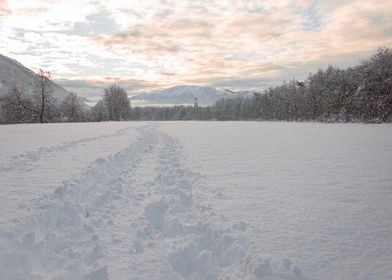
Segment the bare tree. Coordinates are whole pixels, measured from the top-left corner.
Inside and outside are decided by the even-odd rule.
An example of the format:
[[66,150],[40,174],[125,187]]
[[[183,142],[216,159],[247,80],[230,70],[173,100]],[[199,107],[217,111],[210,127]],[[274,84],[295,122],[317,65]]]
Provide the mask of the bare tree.
[[37,74],[37,81],[35,84],[35,99],[37,107],[39,113],[39,117],[40,123],[44,123],[44,118],[47,122],[48,121],[48,117],[46,115],[50,108],[49,108],[54,102],[52,94],[53,92],[50,82],[51,73],[49,71],[45,71],[41,69],[40,68]]
[[80,121],[82,117],[83,113],[83,104],[80,98],[76,93],[70,92],[64,99],[61,103],[60,106],[62,112],[69,122],[70,121],[74,122],[76,121]]
[[108,114],[106,106],[102,99],[101,101],[100,99],[97,103],[92,109],[92,117],[94,121],[104,121],[108,120]]
[[37,113],[32,107],[32,102],[25,94],[24,88],[15,81],[14,81],[13,85],[11,89],[8,94],[1,98],[1,109],[4,120],[9,123],[17,123],[28,122],[32,120],[33,116]]
[[108,88],[104,90],[103,101],[107,109],[108,115],[109,120],[124,120],[130,118],[130,102],[127,94],[125,90],[120,87],[116,85],[113,85]]

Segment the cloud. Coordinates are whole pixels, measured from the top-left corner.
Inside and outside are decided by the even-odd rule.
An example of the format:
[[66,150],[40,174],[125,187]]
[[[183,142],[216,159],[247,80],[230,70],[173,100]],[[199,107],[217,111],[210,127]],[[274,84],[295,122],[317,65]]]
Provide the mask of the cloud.
[[8,5],[6,0],[0,0],[0,23],[2,19],[2,18],[10,14],[10,9],[9,11]]
[[392,2],[378,0],[365,2],[358,0],[327,1],[307,0],[232,0],[228,6],[226,1],[160,0],[147,0],[136,3],[119,0],[71,0],[67,1],[45,0],[18,0],[8,1],[0,0],[0,52],[17,59],[32,69],[42,67],[50,69],[58,81],[66,87],[89,96],[101,94],[102,88],[111,83],[118,83],[124,86],[130,94],[181,84],[209,85],[237,89],[261,89],[295,77],[303,80],[308,73],[331,64],[344,67],[355,63],[371,54],[380,46],[392,46]]
[[61,85],[66,88],[70,91],[76,92],[88,98],[99,96],[103,95],[103,89],[115,84],[121,85],[121,87],[125,89],[130,96],[131,96],[144,91],[151,91],[157,89],[162,88],[163,84],[157,84],[149,83],[143,80],[133,79],[120,77],[110,76],[104,77],[100,76],[98,77],[89,77],[82,79],[54,79],[55,82]]
[[235,90],[250,90],[259,91],[261,87],[262,88],[266,88],[272,86],[277,85],[282,81],[279,79],[274,78],[276,79],[271,78],[271,79],[264,78],[258,77],[260,78],[245,78],[221,79],[217,81],[211,82],[211,86],[216,87],[223,88],[227,88]]
[[84,20],[75,22],[73,24],[73,29],[70,34],[90,36],[98,35],[103,34],[110,34],[117,31],[119,29],[119,25],[116,22],[111,12],[107,9],[101,6],[97,11],[86,16]]
[[49,10],[48,7],[32,7],[28,8],[23,8],[17,11],[19,15],[28,16],[39,16],[39,15],[44,13],[48,11]]

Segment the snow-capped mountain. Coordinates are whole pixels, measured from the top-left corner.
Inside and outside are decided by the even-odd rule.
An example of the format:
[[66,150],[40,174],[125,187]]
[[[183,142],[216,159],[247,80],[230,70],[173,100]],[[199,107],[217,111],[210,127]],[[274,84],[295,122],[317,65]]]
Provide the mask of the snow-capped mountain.
[[[14,82],[16,82],[22,86],[27,94],[32,94],[34,87],[34,82],[36,81],[37,77],[35,73],[17,61],[13,59],[7,57],[0,54],[0,96],[5,94],[9,92],[12,87]],[[51,86],[53,90],[53,94],[55,97],[60,99],[64,97],[68,94],[68,91],[59,85],[51,81]]]
[[186,86],[182,85],[148,93],[143,93],[132,97],[132,101],[136,101],[135,105],[141,104],[144,105],[186,105],[193,104],[196,96],[197,97],[199,105],[204,106],[212,105],[218,100],[222,98],[233,98],[243,96],[248,96],[248,93],[237,93],[226,91],[216,89],[212,87],[194,86]]

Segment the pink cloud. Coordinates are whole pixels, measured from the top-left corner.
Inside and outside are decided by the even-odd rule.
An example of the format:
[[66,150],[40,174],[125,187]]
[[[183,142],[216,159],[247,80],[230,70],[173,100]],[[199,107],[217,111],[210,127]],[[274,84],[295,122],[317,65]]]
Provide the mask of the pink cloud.
[[[379,46],[392,46],[392,4],[387,1],[340,1],[280,0],[272,1],[246,0],[233,0],[230,6],[223,1],[145,0],[135,5],[119,1],[85,1],[79,0],[39,2],[33,5],[28,1],[19,0],[12,3],[12,13],[2,26],[7,32],[0,33],[0,49],[12,49],[15,53],[29,52],[30,66],[39,62],[54,65],[58,76],[72,78],[87,78],[94,76],[94,81],[101,79],[103,83],[114,82],[129,84],[131,76],[138,85],[142,80],[152,88],[184,83],[197,84],[212,84],[220,80],[268,78],[275,79],[289,79],[300,73],[315,71],[314,67],[326,66],[329,62],[341,67],[356,62],[374,51]],[[89,25],[89,17],[103,10],[113,19],[115,28],[103,33],[104,25]],[[96,29],[91,33],[73,33],[73,26],[88,26]],[[0,0],[0,11],[9,11],[4,0]],[[18,39],[20,29],[31,30]],[[118,80],[105,79],[105,76],[117,77]],[[75,4],[79,9],[73,13]],[[27,57],[25,53],[18,57]],[[24,21],[20,21],[22,14]]]
[[1,18],[10,14],[12,12],[9,9],[7,2],[7,0],[0,0],[0,21],[1,19]]

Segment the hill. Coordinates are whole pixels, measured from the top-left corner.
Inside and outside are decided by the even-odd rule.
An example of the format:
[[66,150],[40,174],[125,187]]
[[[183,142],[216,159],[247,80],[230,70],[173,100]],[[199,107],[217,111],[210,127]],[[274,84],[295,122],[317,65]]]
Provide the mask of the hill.
[[237,93],[226,91],[216,89],[212,87],[196,86],[189,86],[181,85],[162,90],[154,91],[150,93],[143,93],[132,97],[133,105],[142,105],[146,106],[151,105],[193,105],[194,103],[195,97],[197,97],[199,105],[203,106],[207,106],[212,105],[218,100],[222,98],[233,98],[241,96],[249,96],[249,93]]
[[[34,72],[15,60],[0,54],[0,96],[8,93],[12,86],[15,81],[19,83],[25,90],[27,94],[32,94],[34,87],[34,83],[38,77]],[[68,93],[68,91],[59,85],[50,80],[53,91],[54,97],[61,99],[65,97]]]

